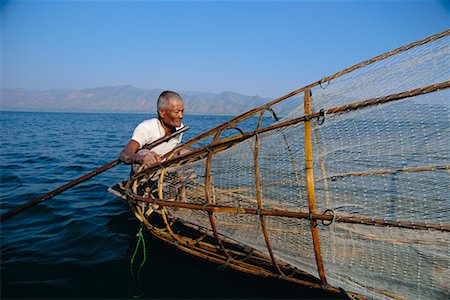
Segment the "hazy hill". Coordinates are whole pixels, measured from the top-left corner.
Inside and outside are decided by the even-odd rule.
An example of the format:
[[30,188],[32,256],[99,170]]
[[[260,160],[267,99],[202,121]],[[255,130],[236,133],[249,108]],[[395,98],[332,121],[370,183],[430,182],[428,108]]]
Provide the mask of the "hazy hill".
[[[141,89],[130,86],[114,86],[110,87],[103,87],[80,90],[55,90],[37,91],[22,89],[0,89],[0,109],[8,111],[41,111],[86,112],[133,112],[152,113],[156,112],[156,99],[163,90],[157,89]],[[197,92],[184,92],[180,92],[185,101],[186,109],[187,114],[232,115],[238,115],[252,108],[262,105],[271,100],[270,98],[265,98],[258,96],[248,96],[230,92],[224,92],[220,94]]]

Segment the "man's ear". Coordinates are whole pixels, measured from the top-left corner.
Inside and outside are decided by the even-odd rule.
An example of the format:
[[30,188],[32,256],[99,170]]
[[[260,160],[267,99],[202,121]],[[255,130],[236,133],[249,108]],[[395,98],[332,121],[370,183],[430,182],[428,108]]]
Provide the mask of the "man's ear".
[[165,113],[165,111],[161,109],[158,109],[158,113],[159,117],[162,117],[160,118],[164,117]]

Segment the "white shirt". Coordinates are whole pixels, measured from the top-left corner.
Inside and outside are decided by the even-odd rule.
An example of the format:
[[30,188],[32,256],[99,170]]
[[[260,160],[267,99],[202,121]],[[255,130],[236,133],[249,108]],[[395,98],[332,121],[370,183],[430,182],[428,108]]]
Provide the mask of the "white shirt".
[[[154,119],[149,119],[142,122],[136,127],[134,131],[131,139],[139,143],[140,149],[147,144],[155,141],[160,138],[164,137],[165,133],[164,129],[161,123],[158,118],[152,118]],[[177,146],[177,144],[181,142],[183,133],[163,143],[151,149],[151,150],[155,152],[161,156],[169,152]],[[181,126],[176,128],[177,130],[183,128],[184,126],[182,123]]]

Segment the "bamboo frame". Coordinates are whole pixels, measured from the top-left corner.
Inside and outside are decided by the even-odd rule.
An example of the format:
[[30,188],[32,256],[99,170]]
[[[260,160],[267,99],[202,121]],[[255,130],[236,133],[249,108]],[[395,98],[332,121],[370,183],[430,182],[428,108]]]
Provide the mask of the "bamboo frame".
[[[316,288],[337,292],[337,289],[328,285],[322,258],[318,229],[318,220],[329,224],[333,222],[377,226],[389,226],[401,228],[429,230],[437,230],[450,233],[450,224],[431,224],[400,220],[387,220],[365,217],[355,217],[339,214],[318,213],[315,202],[312,148],[312,134],[311,119],[322,117],[319,112],[312,113],[310,106],[310,92],[312,88],[357,69],[420,45],[439,39],[450,34],[450,29],[443,32],[368,60],[327,77],[272,101],[261,107],[251,110],[188,141],[183,147],[188,147],[211,135],[216,134],[212,143],[176,157],[171,157],[165,161],[135,175],[131,180],[136,182],[141,178],[167,167],[177,166],[205,159],[206,163],[204,188],[206,201],[204,205],[182,202],[175,202],[171,199],[163,199],[161,187],[160,199],[152,199],[140,196],[129,190],[129,183],[126,191],[130,205],[136,206],[139,213],[139,203],[144,202],[160,206],[160,213],[166,225],[166,229],[157,229],[149,223],[143,213],[138,214],[141,221],[145,223],[156,236],[184,251],[217,263],[223,263],[241,271],[260,276],[279,277],[281,273],[283,279]],[[262,185],[259,174],[259,152],[260,134],[304,123],[306,180],[308,195],[308,212],[280,210],[263,208]],[[211,196],[213,185],[211,177],[211,163],[213,156],[237,144],[255,138],[254,161],[255,185],[257,209],[216,205]],[[287,266],[281,260],[277,262],[273,254],[265,222],[264,216],[269,216],[304,219],[310,222],[316,262],[321,284],[314,283],[283,275]],[[243,257],[238,250],[229,248],[228,239],[216,230],[214,217],[214,213],[230,213],[258,215],[270,258],[255,260],[253,264],[235,260],[236,256]],[[212,231],[208,230],[203,234],[214,238],[214,245],[200,239],[195,242],[180,238],[172,229],[165,212],[165,207],[175,207],[208,212]],[[440,83],[385,96],[370,99],[328,109],[324,112],[328,115],[343,114],[377,105],[400,100],[450,87],[450,80]],[[271,106],[304,91],[304,116],[261,128],[261,121],[265,110],[271,110]],[[321,159],[319,150],[319,161],[321,162],[322,178],[326,190],[326,180],[354,176],[364,176],[390,174],[405,172],[418,172],[448,170],[450,166],[433,166],[363,172],[357,172],[327,176],[324,163]],[[253,131],[221,139],[218,139],[224,130],[235,127],[236,123],[260,113],[257,129]],[[373,290],[381,294],[389,294],[388,291]],[[320,146],[319,136],[316,129],[316,142]],[[269,269],[270,260],[275,270]],[[358,227],[344,226],[350,230]]]

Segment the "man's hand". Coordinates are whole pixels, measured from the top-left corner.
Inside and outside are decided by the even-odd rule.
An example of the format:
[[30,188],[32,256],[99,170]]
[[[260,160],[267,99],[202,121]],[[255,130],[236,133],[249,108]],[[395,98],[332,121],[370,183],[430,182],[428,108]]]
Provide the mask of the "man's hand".
[[148,167],[156,163],[162,162],[161,161],[161,157],[156,153],[152,151],[147,152],[147,153],[143,151],[143,153],[137,153],[138,157],[137,160],[139,163]]

